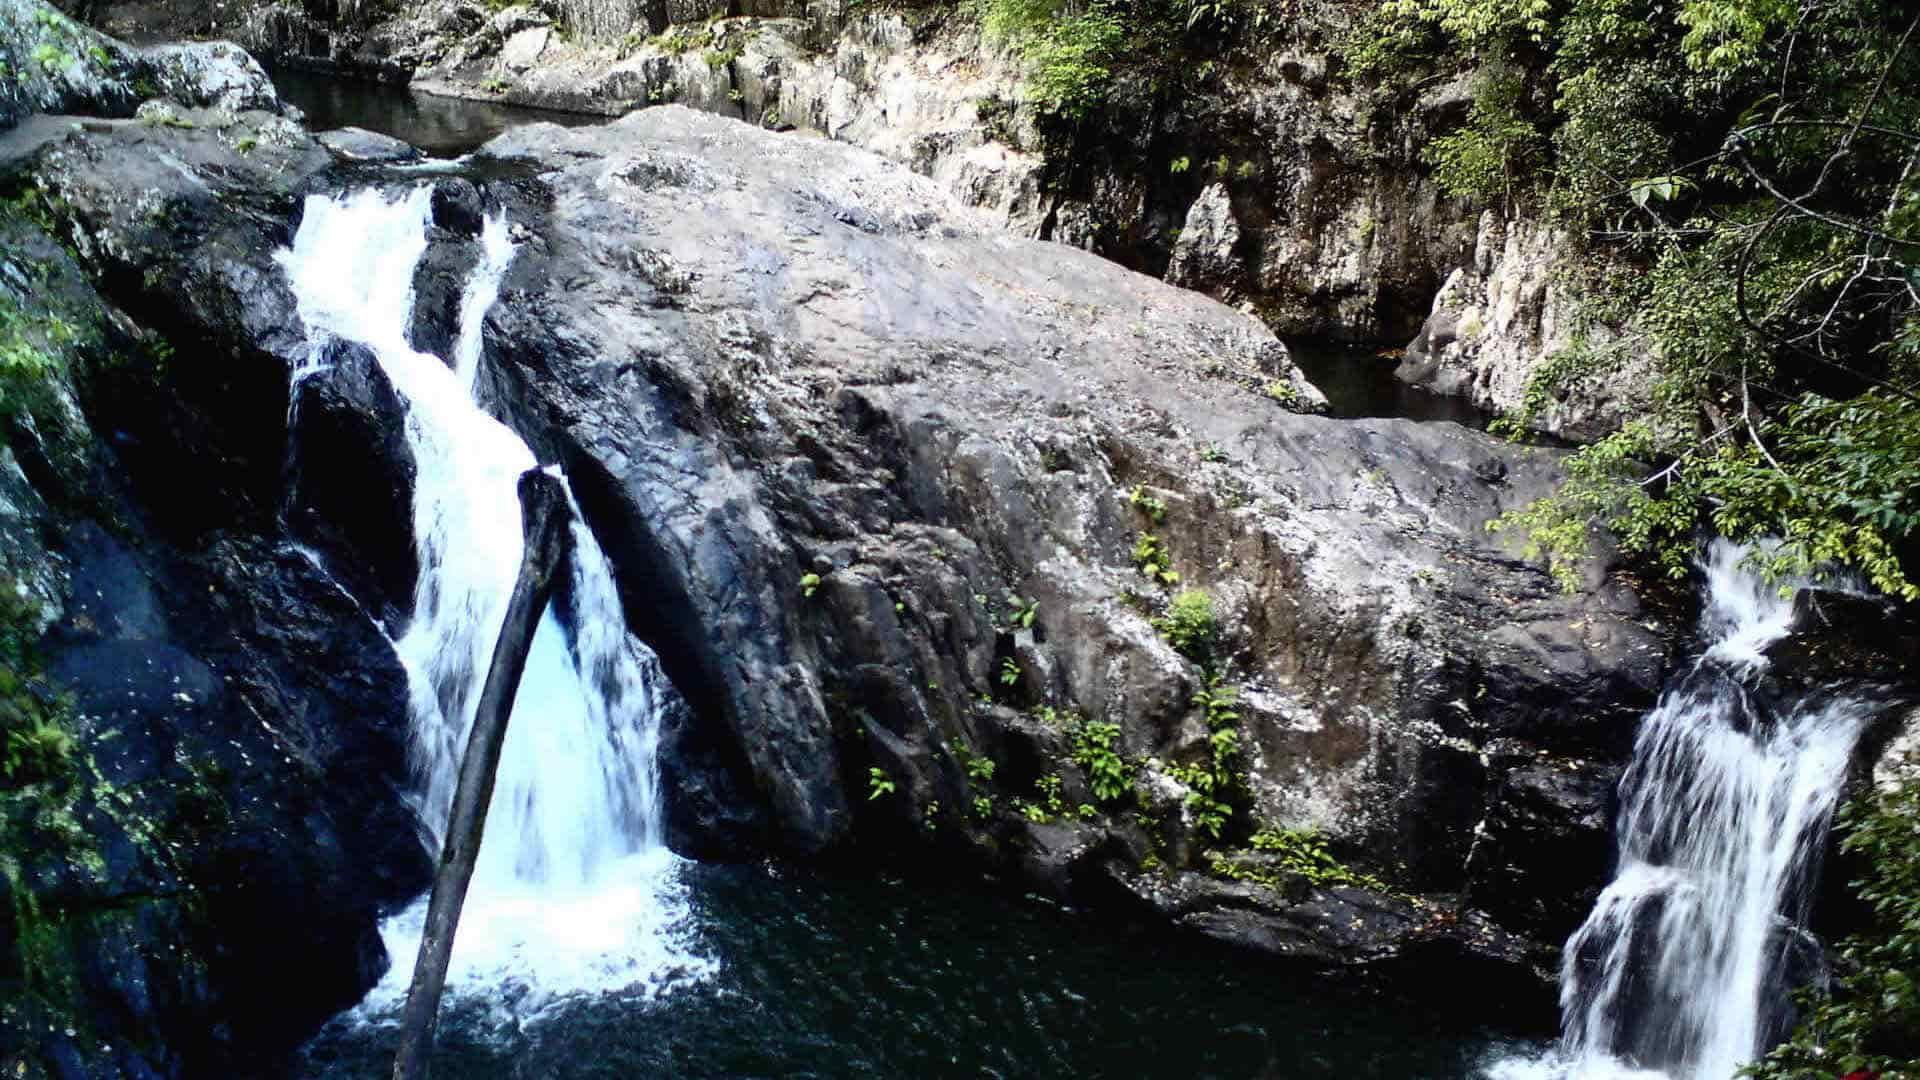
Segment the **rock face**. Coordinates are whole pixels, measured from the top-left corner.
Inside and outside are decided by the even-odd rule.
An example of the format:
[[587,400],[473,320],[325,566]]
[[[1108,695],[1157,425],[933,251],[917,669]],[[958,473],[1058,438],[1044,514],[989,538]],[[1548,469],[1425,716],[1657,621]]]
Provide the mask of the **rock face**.
[[[415,342],[445,347],[445,312],[482,206],[506,208],[519,250],[486,328],[484,395],[545,460],[561,463],[618,576],[628,613],[687,700],[666,735],[673,837],[682,850],[727,855],[774,852],[978,867],[1314,964],[1426,964],[1467,955],[1525,974],[1564,930],[1561,906],[1508,894],[1509,878],[1593,889],[1533,839],[1591,834],[1604,781],[1570,786],[1540,772],[1615,758],[1659,678],[1663,652],[1626,589],[1605,580],[1563,597],[1541,570],[1491,545],[1482,523],[1552,483],[1555,458],[1452,426],[1307,416],[1318,397],[1261,321],[1078,250],[1013,236],[937,182],[835,142],[669,106],[593,129],[525,128],[493,142],[469,176],[431,179],[338,160],[282,116],[173,105],[181,124],[107,120],[57,128],[21,164],[124,334],[174,345],[153,392],[81,395],[137,544],[75,528],[68,543],[108,601],[64,615],[51,641],[104,671],[58,654],[52,670],[79,685],[115,686],[114,655],[170,674],[117,721],[177,744],[206,729],[232,741],[214,763],[261,786],[235,793],[248,809],[179,878],[202,884],[231,925],[182,1011],[155,1012],[156,1069],[227,1072],[244,1049],[270,1052],[367,985],[374,915],[423,883],[398,795],[402,687],[373,620],[401,619],[413,569],[391,532],[409,482],[392,393],[349,348],[289,399],[287,373],[311,358],[272,251],[286,240],[301,192],[337,183],[436,184],[431,246],[416,278]],[[254,932],[283,909],[312,914],[293,949],[314,967],[312,998],[261,1017],[270,952]],[[1320,837],[1354,870],[1304,862],[1286,838]],[[338,567],[351,596],[287,543],[289,528]],[[226,1043],[182,1027],[213,1012],[228,1020]],[[151,938],[198,933],[190,911]],[[131,741],[127,770],[166,755]]]
[[[1127,896],[1206,932],[1283,943],[1292,954],[1359,962],[1397,955],[1430,928],[1418,910],[1390,898],[1362,942],[1325,939],[1284,896],[1247,907],[1247,883],[1202,872],[1244,845],[1255,824],[1321,832],[1417,893],[1499,892],[1504,875],[1558,860],[1524,842],[1527,829],[1605,835],[1604,782],[1545,793],[1515,767],[1620,755],[1661,674],[1662,651],[1621,587],[1562,597],[1539,570],[1490,547],[1481,524],[1553,482],[1553,458],[1446,425],[1327,420],[1288,411],[1266,389],[1291,369],[1258,322],[1069,249],[1006,237],[927,181],[820,139],[776,135],[683,109],[663,107],[596,129],[523,128],[491,143],[483,155],[541,170],[505,197],[529,232],[489,324],[488,363],[501,406],[544,455],[563,462],[625,588],[631,622],[649,637],[721,752],[669,766],[670,783],[708,787],[714,760],[734,759],[733,790],[757,793],[762,832],[785,849],[818,853],[860,843],[973,852],[1072,895]],[[1193,770],[1209,760],[1204,671],[1162,634],[1174,591],[1142,573],[1161,549],[1183,588],[1205,590],[1218,626],[1206,666],[1238,687],[1238,801],[1218,838],[1195,815]],[[1086,775],[1088,723],[1111,724],[1140,803],[1099,800]],[[1570,918],[1555,898],[1552,911],[1513,908],[1515,926],[1555,941]],[[1484,822],[1512,821],[1499,859],[1472,851]],[[682,807],[679,834],[697,843],[706,825]],[[1434,932],[1474,939],[1452,915]]]
[[[464,0],[437,0],[367,24],[242,2],[226,10],[229,32],[282,60],[406,80],[429,92],[607,114],[669,101],[775,128],[801,127],[887,155],[936,180],[1016,233],[1076,245],[1231,303],[1250,304],[1278,333],[1367,341],[1412,340],[1402,378],[1496,411],[1524,413],[1527,427],[1575,440],[1601,436],[1643,407],[1649,366],[1642,341],[1581,317],[1578,285],[1565,280],[1564,238],[1532,217],[1502,223],[1443,196],[1419,161],[1420,148],[1463,116],[1471,96],[1464,75],[1397,96],[1342,75],[1328,53],[1274,48],[1205,75],[1173,97],[1122,72],[1110,107],[1067,147],[1050,137],[1027,95],[1023,64],[982,40],[978,26],[963,14],[859,12],[838,4],[741,9],[741,17],[710,21],[705,6],[575,2],[557,7],[565,35],[537,8],[515,5],[492,14]],[[134,22],[154,4],[119,5]],[[1558,379],[1577,351],[1581,374]],[[1529,397],[1536,375],[1555,386]]]
[[[285,238],[295,187],[332,159],[277,111],[271,88],[247,55],[230,47],[173,51],[181,101],[145,109],[192,124],[192,129],[132,121],[60,122],[33,136],[41,149],[4,165],[7,186],[47,193],[0,213],[0,315],[9,348],[24,347],[50,359],[44,381],[9,403],[0,473],[6,511],[0,571],[9,598],[0,671],[66,697],[50,706],[71,747],[38,771],[0,776],[0,1000],[0,1060],[22,1076],[161,1077],[274,1074],[287,1052],[329,1016],[358,999],[386,965],[376,920],[425,887],[428,869],[405,801],[406,676],[369,611],[296,545],[281,524],[289,443],[287,375],[306,356],[291,296],[275,283],[267,256]],[[115,91],[95,99],[77,91],[56,103],[100,115],[134,111]],[[16,7],[0,14],[0,27],[55,26],[58,17]]]
[[[1023,62],[983,40],[976,20],[949,8],[878,11],[844,3],[715,5],[586,1],[552,5],[560,26],[537,4],[496,10],[468,0],[430,0],[387,16],[370,7],[360,17],[257,0],[238,0],[211,13],[196,9],[180,26],[226,34],[281,62],[410,82],[429,92],[612,115],[650,104],[677,103],[774,128],[801,127],[876,151],[932,177],[1015,232],[1083,247],[1154,275],[1167,273],[1185,223],[1197,213],[1218,221],[1229,202],[1241,236],[1228,257],[1184,268],[1181,281],[1231,303],[1252,302],[1279,333],[1400,341],[1415,333],[1446,273],[1473,250],[1473,216],[1437,190],[1417,157],[1430,135],[1463,117],[1468,99],[1462,78],[1401,98],[1339,76],[1328,53],[1287,48],[1214,65],[1169,97],[1155,75],[1121,74],[1110,104],[1069,146],[1048,137],[1026,89]],[[141,26],[165,0],[110,5],[107,25]]]
[[1577,285],[1567,277],[1576,269],[1567,258],[1567,236],[1524,220],[1502,220],[1490,211],[1482,216],[1471,263],[1453,270],[1434,300],[1432,310],[1396,372],[1398,379],[1441,393],[1465,396],[1490,410],[1522,418],[1531,429],[1572,439],[1596,439],[1650,409],[1654,373],[1647,343],[1630,329],[1623,331],[1581,315]]
[[261,66],[244,50],[228,42],[205,42],[136,49],[89,29],[39,0],[0,0],[0,62],[6,77],[0,80],[0,132],[34,113],[68,113],[129,117],[142,99],[163,96],[181,105],[216,108],[229,112],[252,110],[280,113],[285,110]]

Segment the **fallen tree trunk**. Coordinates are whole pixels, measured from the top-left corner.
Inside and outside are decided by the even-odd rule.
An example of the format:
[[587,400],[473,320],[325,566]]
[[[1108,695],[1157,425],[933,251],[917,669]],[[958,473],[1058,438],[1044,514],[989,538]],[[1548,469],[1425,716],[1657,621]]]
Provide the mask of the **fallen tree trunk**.
[[522,563],[472,724],[449,817],[418,956],[402,1020],[401,1039],[392,1074],[394,1080],[425,1080],[455,931],[479,851],[509,717],[534,633],[547,605],[567,549],[568,502],[559,480],[539,470],[529,470],[518,479],[525,543]]

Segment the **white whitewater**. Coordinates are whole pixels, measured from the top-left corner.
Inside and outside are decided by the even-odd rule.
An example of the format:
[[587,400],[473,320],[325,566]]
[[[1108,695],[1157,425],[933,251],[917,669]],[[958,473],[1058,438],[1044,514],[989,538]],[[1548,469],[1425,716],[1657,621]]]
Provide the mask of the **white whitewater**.
[[1705,561],[1707,600],[1701,623],[1710,645],[1692,670],[1668,688],[1641,725],[1631,763],[1621,782],[1617,874],[1565,947],[1561,977],[1562,1043],[1546,1060],[1501,1062],[1490,1070],[1494,1077],[1649,1078],[1728,1080],[1763,1051],[1785,1022],[1796,957],[1808,955],[1803,924],[1848,760],[1870,712],[1862,702],[1833,697],[1769,704],[1755,690],[1767,662],[1763,651],[1792,631],[1793,599],[1743,565],[1747,548],[1716,540]]
[[[536,631],[511,717],[476,872],[457,932],[448,982],[449,999],[479,999],[509,1018],[526,1018],[569,996],[605,991],[650,993],[709,971],[712,963],[693,952],[688,906],[677,878],[677,860],[661,843],[657,764],[659,671],[651,653],[628,633],[608,563],[575,507],[570,572]],[[424,185],[395,198],[370,189],[342,197],[310,196],[293,246],[277,256],[292,284],[317,359],[330,338],[364,343],[408,406],[406,436],[415,458],[414,533],[421,570],[411,620],[394,644],[410,678],[415,804],[429,851],[438,849],[468,731],[521,559],[523,539],[516,479],[538,463],[525,442],[476,403],[473,390],[481,353],[483,322],[515,253],[503,218],[485,224],[481,261],[464,289],[454,367],[407,345],[414,270],[425,251],[431,191]],[[369,1018],[391,1015],[405,995],[425,913],[425,897],[382,927],[393,967],[362,1008]]]

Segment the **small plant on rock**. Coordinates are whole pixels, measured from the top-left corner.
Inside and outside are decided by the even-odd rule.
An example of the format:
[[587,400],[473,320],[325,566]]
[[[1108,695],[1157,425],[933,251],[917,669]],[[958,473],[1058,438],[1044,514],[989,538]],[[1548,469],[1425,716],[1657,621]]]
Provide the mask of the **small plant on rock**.
[[1153,620],[1153,625],[1179,653],[1198,663],[1206,663],[1211,656],[1218,629],[1211,598],[1203,589],[1189,589],[1178,594],[1170,604],[1167,614]]
[[1167,507],[1164,501],[1148,493],[1143,485],[1136,484],[1129,493],[1129,504],[1142,512],[1156,525],[1164,523],[1167,515]]
[[1010,621],[1013,626],[1023,629],[1031,629],[1036,623],[1039,603],[1037,599],[1029,598],[1024,599],[1014,594],[1009,594],[1008,599],[1012,612]]
[[1080,723],[1073,733],[1073,759],[1086,773],[1096,799],[1104,802],[1119,798],[1132,788],[1134,767],[1124,760],[1116,749],[1120,734],[1120,725],[1109,722],[1087,720]]
[[1177,584],[1180,580],[1180,574],[1171,568],[1171,555],[1166,543],[1152,533],[1143,533],[1136,542],[1133,552],[1133,559],[1139,571],[1157,584],[1167,586]]
[[882,768],[876,766],[869,769],[869,792],[868,801],[873,801],[894,794],[896,790],[896,784]]

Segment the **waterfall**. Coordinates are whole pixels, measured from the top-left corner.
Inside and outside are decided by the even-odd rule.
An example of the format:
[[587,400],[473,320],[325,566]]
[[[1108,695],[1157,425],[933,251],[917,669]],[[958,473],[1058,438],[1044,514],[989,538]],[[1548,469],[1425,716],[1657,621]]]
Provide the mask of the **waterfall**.
[[[711,963],[691,951],[688,907],[677,877],[677,860],[662,846],[657,758],[661,673],[651,652],[628,633],[609,564],[575,505],[570,566],[535,634],[508,729],[475,876],[461,921],[449,973],[449,997],[477,997],[522,1019],[578,992],[651,991],[706,973]],[[416,463],[413,524],[420,569],[412,618],[394,645],[409,678],[414,804],[428,850],[438,849],[452,801],[460,760],[520,562],[523,542],[516,479],[538,462],[527,444],[474,400],[484,321],[515,253],[503,216],[485,221],[481,259],[464,288],[453,367],[407,344],[414,271],[427,246],[430,188],[422,185],[394,198],[370,188],[344,197],[310,196],[293,245],[276,256],[293,287],[314,357],[298,374],[305,379],[334,338],[364,343],[407,406],[406,437]],[[382,926],[393,967],[362,1009],[374,1017],[391,1012],[404,995],[426,910],[423,899]]]
[[1871,714],[1867,703],[1834,695],[1775,702],[1764,693],[1765,648],[1791,633],[1794,591],[1807,583],[1789,583],[1789,594],[1743,565],[1748,548],[1716,540],[1704,563],[1707,593],[1701,628],[1710,645],[1693,667],[1668,688],[1641,725],[1629,767],[1621,780],[1617,874],[1565,947],[1561,975],[1562,1045],[1547,1061],[1500,1063],[1493,1076],[1662,1077],[1678,1080],[1729,1080],[1781,1035],[1790,1019],[1788,994],[1806,975],[1818,949],[1803,929],[1829,826],[1855,743]]

